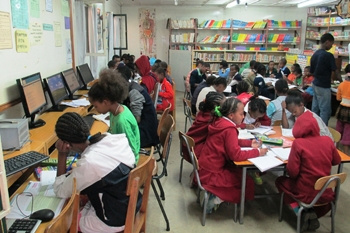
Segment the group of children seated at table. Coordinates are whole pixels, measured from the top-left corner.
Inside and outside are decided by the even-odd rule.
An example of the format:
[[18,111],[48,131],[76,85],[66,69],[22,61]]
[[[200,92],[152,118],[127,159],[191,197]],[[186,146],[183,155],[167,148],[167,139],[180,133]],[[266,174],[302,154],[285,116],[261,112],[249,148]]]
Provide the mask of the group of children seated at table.
[[[235,162],[246,161],[247,159],[265,155],[268,150],[260,147],[256,140],[238,140],[239,129],[252,129],[261,125],[270,126],[280,119],[282,127],[293,129],[294,139],[286,170],[289,176],[279,177],[276,181],[276,186],[280,192],[284,192],[305,203],[310,203],[319,191],[314,191],[314,183],[321,177],[330,175],[331,167],[340,163],[341,159],[335,146],[333,137],[328,128],[319,116],[305,107],[305,98],[299,90],[289,90],[288,83],[296,85],[304,89],[311,88],[306,85],[312,83],[313,77],[309,72],[310,68],[306,67],[302,76],[300,67],[297,63],[292,66],[291,73],[286,66],[286,62],[283,58],[279,64],[278,73],[271,61],[267,69],[264,65],[251,62],[250,72],[241,72],[244,80],[237,82],[236,91],[238,96],[226,98],[223,94],[217,91],[209,92],[205,98],[197,98],[195,102],[199,105],[196,118],[192,126],[186,134],[195,140],[194,152],[199,164],[199,177],[202,185],[210,194],[206,212],[210,213],[223,201],[239,203],[240,199],[242,180],[242,170],[232,164]],[[345,80],[338,89],[338,100],[342,100],[339,111],[337,127],[342,134],[342,140],[345,144],[344,151],[348,154],[349,134],[345,132],[350,122],[349,112],[350,102],[350,81]],[[317,219],[327,213],[330,209],[330,204],[310,209],[302,215],[302,231],[309,230],[316,230],[320,226]],[[271,101],[267,106],[264,100],[258,98],[258,94],[267,93],[263,77],[274,77],[279,78],[276,82],[274,87],[277,98]],[[247,176],[246,199],[254,199],[254,181],[258,180],[254,173],[251,178]],[[334,197],[334,192],[328,188],[319,200],[317,204],[329,203]],[[294,211],[298,212],[298,205],[293,198],[288,197],[284,199],[285,204],[290,204]],[[187,161],[191,161],[187,152],[183,149],[184,157]],[[205,75],[205,68],[198,69],[197,74]],[[203,85],[203,82],[196,86],[190,81],[191,87],[197,92],[196,87]],[[255,95],[249,92],[252,86],[257,87]],[[253,147],[247,151],[242,151],[240,147]],[[223,70],[222,75],[227,74],[229,79],[230,72]],[[211,84],[215,79],[210,76],[208,80]],[[323,147],[309,147],[316,144]],[[350,77],[350,65],[347,69]],[[191,77],[196,70],[192,70]],[[203,199],[201,195],[201,204],[203,204]]]
[[[66,198],[72,196],[73,186],[73,178],[76,178],[77,190],[88,196],[88,202],[82,206],[79,216],[79,232],[120,232],[124,230],[129,198],[126,194],[128,176],[131,170],[135,168],[138,162],[140,148],[155,146],[160,142],[157,133],[158,123],[156,110],[152,101],[150,94],[157,82],[161,82],[161,89],[159,93],[160,102],[156,108],[163,110],[171,103],[173,109],[174,104],[172,87],[166,78],[167,74],[166,70],[157,64],[153,72],[149,59],[145,56],[141,56],[131,67],[121,63],[114,69],[105,69],[100,72],[98,81],[91,88],[88,93],[89,100],[97,112],[104,114],[109,113],[110,128],[108,133],[90,135],[90,128],[79,114],[69,112],[62,115],[57,121],[55,130],[59,139],[56,144],[58,152],[58,160],[57,177],[53,187],[57,197]],[[66,160],[70,150],[81,153],[81,157],[72,171],[66,174]],[[140,84],[134,81],[135,72],[143,78]],[[141,207],[142,194],[138,195],[136,211]]]

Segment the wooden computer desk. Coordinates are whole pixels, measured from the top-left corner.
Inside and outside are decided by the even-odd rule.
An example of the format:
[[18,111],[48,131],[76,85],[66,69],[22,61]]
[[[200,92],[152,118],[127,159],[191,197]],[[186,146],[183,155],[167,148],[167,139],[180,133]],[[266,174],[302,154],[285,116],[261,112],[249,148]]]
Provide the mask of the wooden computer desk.
[[[243,224],[244,216],[245,196],[246,186],[246,182],[247,170],[250,169],[256,170],[257,169],[254,164],[248,161],[243,161],[241,162],[234,162],[235,165],[242,168],[242,176],[241,197],[239,218],[240,225],[241,224]],[[338,150],[339,154],[341,158],[341,162],[338,166],[338,173],[341,173],[343,168],[344,163],[350,163],[350,157]],[[273,130],[277,133],[273,135],[268,136],[272,138],[276,137],[280,137],[282,136],[281,127],[279,126],[273,126]],[[282,166],[286,167],[288,161],[284,161],[284,164],[280,166]],[[286,137],[287,139],[294,140],[294,138],[288,137]],[[275,194],[270,194],[273,195]]]

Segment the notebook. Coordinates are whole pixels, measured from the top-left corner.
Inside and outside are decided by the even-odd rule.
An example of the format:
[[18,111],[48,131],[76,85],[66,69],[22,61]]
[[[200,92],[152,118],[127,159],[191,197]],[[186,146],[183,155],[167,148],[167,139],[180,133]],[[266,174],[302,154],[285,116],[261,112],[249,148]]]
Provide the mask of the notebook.
[[261,126],[259,127],[254,129],[248,130],[247,131],[251,133],[262,134],[264,134],[272,130],[273,128],[274,127],[266,126]]
[[255,139],[255,138],[251,133],[246,130],[239,130],[238,140],[239,139]]
[[275,156],[283,161],[287,161],[289,157],[291,150],[291,148],[272,148],[269,152],[273,153]]
[[294,137],[292,131],[294,129],[286,129],[281,126],[282,134],[284,137]]
[[283,164],[283,162],[272,155],[268,154],[267,155],[254,158],[248,159],[248,161],[249,161],[255,165],[261,172],[263,172],[275,167],[279,166]]

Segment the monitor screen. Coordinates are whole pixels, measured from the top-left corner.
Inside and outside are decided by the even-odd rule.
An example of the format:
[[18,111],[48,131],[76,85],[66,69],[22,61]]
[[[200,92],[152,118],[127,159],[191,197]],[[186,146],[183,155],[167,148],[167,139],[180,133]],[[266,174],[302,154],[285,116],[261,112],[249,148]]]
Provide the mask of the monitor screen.
[[84,81],[85,85],[86,85],[95,79],[93,78],[95,77],[93,77],[90,69],[88,65],[89,64],[84,64],[77,67],[78,68],[78,72],[79,72],[81,76]]
[[70,94],[72,94],[82,86],[79,82],[79,80],[75,73],[73,69],[69,69],[67,70],[62,72],[63,75],[67,84],[67,86],[69,90]]
[[52,98],[54,102],[53,104],[57,104],[64,99],[67,95],[66,89],[64,85],[63,80],[61,73],[54,75],[46,79],[49,90],[51,93]]
[[46,104],[46,100],[45,95],[42,84],[40,73],[36,73],[36,74],[21,79],[21,83],[23,88],[24,96],[28,107],[29,113],[30,114],[37,112],[40,108]]

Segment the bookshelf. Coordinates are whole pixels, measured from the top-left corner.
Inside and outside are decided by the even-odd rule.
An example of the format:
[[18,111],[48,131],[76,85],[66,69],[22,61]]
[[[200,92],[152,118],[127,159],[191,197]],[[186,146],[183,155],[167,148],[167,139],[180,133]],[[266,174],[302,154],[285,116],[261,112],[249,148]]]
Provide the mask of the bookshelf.
[[[300,48],[300,40],[302,28],[302,21],[277,21],[269,20],[253,22],[246,22],[230,19],[224,21],[224,26],[215,27],[215,23],[223,21],[207,20],[210,21],[214,21],[214,27],[210,28],[203,27],[203,22],[200,24],[197,19],[183,20],[172,20],[169,18],[167,23],[169,31],[169,49],[186,50],[193,50],[195,49],[209,51],[213,48],[206,46],[221,46],[215,49],[224,50],[235,50],[238,45],[253,45],[249,47],[255,47],[265,51],[273,50],[272,48],[276,49],[277,46],[283,46],[280,49],[284,50],[286,45],[292,48]],[[280,41],[273,43],[267,39],[273,34],[274,35],[282,36]],[[247,35],[243,41],[234,40],[235,33],[239,35],[243,34]],[[212,42],[213,39],[218,38],[218,40],[225,39],[225,36],[230,36],[229,40],[224,42]],[[192,23],[186,23],[187,27],[179,27],[177,23],[181,21],[183,25],[183,21],[189,21]],[[250,40],[250,36],[260,35],[262,39]],[[192,37],[193,41],[188,42],[187,38],[189,33],[195,33]],[[283,41],[283,39],[287,34],[290,38],[294,38],[294,40],[288,41]],[[215,36],[208,36],[208,32],[213,31],[215,32]],[[182,38],[175,36],[177,35],[183,35]],[[192,27],[188,27],[189,24]]]

